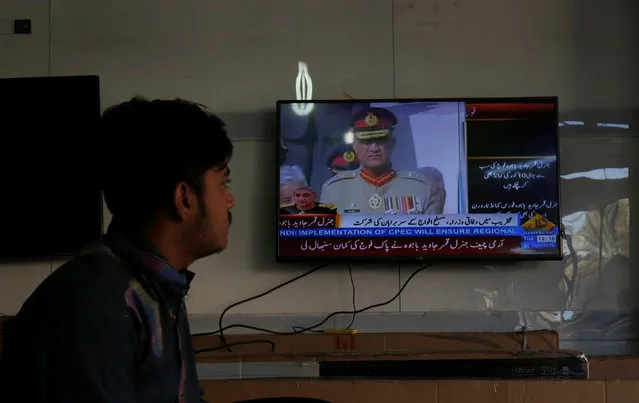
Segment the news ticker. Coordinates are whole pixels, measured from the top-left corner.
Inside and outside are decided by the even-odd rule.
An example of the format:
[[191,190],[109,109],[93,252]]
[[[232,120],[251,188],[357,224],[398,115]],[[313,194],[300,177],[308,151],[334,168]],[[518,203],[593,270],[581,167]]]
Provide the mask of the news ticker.
[[522,240],[534,242],[556,242],[556,231],[544,232],[535,231],[531,232],[519,227],[494,228],[474,227],[459,227],[425,228],[415,227],[413,228],[324,228],[280,229],[280,237],[285,238],[295,238],[310,237],[314,238],[331,237],[345,238],[350,237],[419,237],[432,236],[443,237],[448,236],[465,237],[488,236],[515,236],[522,237]]
[[341,214],[336,216],[336,228],[376,228],[380,227],[397,228],[410,228],[419,227],[423,228],[458,227],[517,227],[521,226],[520,218],[518,214],[460,214],[450,215],[446,214],[434,215],[392,215],[394,214],[382,215]]
[[557,226],[538,215],[523,222],[518,214],[489,214],[449,215],[361,215],[348,214],[331,216],[295,215],[284,215],[280,217],[280,230],[281,236],[295,237],[300,236],[334,236],[338,237],[359,236],[473,236],[483,235],[490,236],[498,235],[507,236],[530,235],[557,235],[558,230]]
[[505,254],[509,255],[528,254],[551,254],[559,251],[558,244],[538,244],[522,242],[521,237],[425,237],[417,238],[397,237],[393,238],[375,237],[363,237],[359,238],[281,238],[278,244],[279,256],[312,256],[326,256],[327,252],[330,256],[355,256],[420,255],[424,254],[433,255],[466,255]]

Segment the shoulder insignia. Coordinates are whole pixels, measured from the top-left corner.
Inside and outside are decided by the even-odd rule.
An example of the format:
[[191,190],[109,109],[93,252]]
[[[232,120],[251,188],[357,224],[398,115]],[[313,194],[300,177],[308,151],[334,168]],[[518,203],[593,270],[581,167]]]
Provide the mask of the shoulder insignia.
[[397,173],[397,177],[404,179],[414,180],[417,181],[421,182],[425,184],[429,183],[429,181],[426,177],[426,176],[416,171],[398,171]]
[[340,172],[335,175],[327,180],[324,185],[325,186],[329,185],[333,183],[338,182],[342,180],[353,179],[357,177],[358,171],[343,171],[345,172]]
[[319,203],[318,206],[320,207],[332,209],[336,209],[336,205],[331,203]]
[[297,206],[293,203],[291,204],[281,205],[280,208],[287,208],[293,207]]

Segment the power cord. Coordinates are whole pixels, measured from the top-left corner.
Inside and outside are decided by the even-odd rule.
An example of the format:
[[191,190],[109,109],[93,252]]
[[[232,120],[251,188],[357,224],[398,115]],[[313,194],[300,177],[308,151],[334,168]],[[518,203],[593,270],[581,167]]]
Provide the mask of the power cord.
[[399,297],[413,278],[422,271],[433,266],[435,263],[430,263],[417,269],[408,277],[395,295],[389,299],[380,303],[373,304],[363,308],[350,311],[336,311],[326,316],[323,320],[312,326],[306,327],[300,327],[296,330],[292,332],[280,332],[249,325],[235,324],[223,326],[223,316],[232,308],[240,305],[260,298],[313,273],[318,270],[329,265],[328,263],[316,267],[308,271],[262,293],[235,303],[226,308],[220,316],[219,323],[219,328],[217,331],[193,334],[193,337],[206,336],[219,334],[222,344],[216,347],[196,350],[195,354],[224,349],[232,353],[231,347],[237,345],[258,344],[256,343],[270,344],[274,351],[274,344],[268,340],[256,340],[233,343],[228,343],[224,336],[224,332],[230,329],[237,328],[247,329],[269,334],[278,335],[294,335],[313,331],[323,325],[330,319],[338,315],[356,315],[391,303]]
[[[580,259],[573,243],[573,238],[571,234],[566,233],[564,225],[561,226],[561,236],[566,242],[570,258],[570,264],[572,268],[570,276],[566,275],[565,268],[563,272],[563,279],[566,284],[566,307],[563,309],[572,310],[569,306],[574,306],[574,302],[576,287],[576,281],[578,280],[580,267],[579,266]],[[598,269],[601,273],[603,265],[603,245],[604,241],[603,236],[603,214],[600,214],[599,242]],[[589,306],[598,298],[596,296],[585,299],[580,305],[578,316],[582,315],[589,310]],[[563,314],[559,322],[563,324],[564,321]],[[603,213],[603,208],[599,210]]]
[[[347,267],[352,291],[352,304],[353,312],[357,311],[356,304],[356,291],[355,284],[352,271],[352,267],[349,263]],[[355,319],[356,315],[357,314],[353,313],[351,320],[349,324],[345,329],[347,330],[351,329]],[[302,331],[303,327],[297,326],[293,326],[293,330],[296,332]],[[309,332],[316,333],[325,333],[320,330],[309,330]]]
[[[230,305],[222,311],[218,321],[219,329],[218,331],[193,334],[193,337],[214,335],[219,334],[222,344],[222,346],[214,348],[214,350],[225,349],[230,352],[232,345],[238,345],[235,343],[228,343],[224,335],[224,331],[237,327],[242,327],[247,329],[259,331],[272,334],[281,334],[265,329],[263,329],[246,325],[232,325],[225,327],[223,325],[223,319],[227,312],[233,308],[268,295],[275,291],[288,285],[330,265],[332,262],[328,262],[315,267],[310,270],[280,284],[264,292],[237,302]],[[265,340],[254,340],[252,343],[246,342],[241,343],[244,345],[248,344],[263,343],[272,344],[272,350],[274,350],[274,345],[272,342]],[[197,350],[195,353],[207,351],[211,351],[211,349]],[[284,335],[289,333],[280,333]]]
[[350,322],[346,328],[347,329],[351,329],[355,321],[357,308],[356,307],[356,290],[355,283],[353,277],[352,268],[350,264],[348,266],[348,270],[352,292],[352,304],[353,314]]
[[[256,340],[241,341],[229,343],[220,346],[209,348],[195,350],[195,354],[197,354],[222,350],[237,346],[243,345],[262,344],[269,344],[271,347],[270,353],[274,353],[275,351],[276,345],[273,341],[264,339],[254,339]],[[198,336],[197,335],[192,336]]]

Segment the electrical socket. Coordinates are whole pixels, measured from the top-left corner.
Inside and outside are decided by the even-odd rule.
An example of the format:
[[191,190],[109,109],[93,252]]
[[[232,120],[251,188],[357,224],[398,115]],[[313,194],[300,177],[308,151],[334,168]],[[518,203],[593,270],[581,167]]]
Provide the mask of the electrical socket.
[[31,34],[32,32],[32,24],[30,19],[17,19],[13,20],[13,33],[16,34]]
[[32,20],[28,19],[20,19],[0,18],[0,35],[11,35],[15,34],[19,35],[28,34],[32,34]]

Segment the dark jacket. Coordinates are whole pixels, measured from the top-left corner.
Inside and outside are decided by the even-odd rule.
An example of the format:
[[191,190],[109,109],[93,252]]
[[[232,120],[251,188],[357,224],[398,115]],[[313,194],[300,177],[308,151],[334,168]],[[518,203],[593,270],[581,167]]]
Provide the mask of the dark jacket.
[[41,284],[25,303],[17,316],[6,323],[4,341],[0,359],[0,390],[10,396],[7,402],[52,403],[200,403],[201,397],[184,298],[193,277],[192,272],[175,270],[149,245],[111,229],[103,239],[58,269]]

